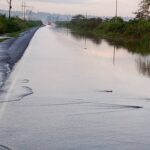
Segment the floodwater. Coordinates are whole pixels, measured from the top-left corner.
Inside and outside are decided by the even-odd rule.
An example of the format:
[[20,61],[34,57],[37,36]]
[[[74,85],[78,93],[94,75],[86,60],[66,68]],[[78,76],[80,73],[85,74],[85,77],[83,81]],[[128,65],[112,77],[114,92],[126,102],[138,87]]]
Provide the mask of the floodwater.
[[0,149],[23,150],[150,150],[150,133],[149,129],[150,123],[150,61],[149,56],[144,56],[130,52],[126,49],[111,45],[105,39],[99,42],[89,39],[76,37],[66,30],[62,29],[52,28],[47,26],[38,30],[32,40],[23,57],[16,66],[4,86],[0,99]]

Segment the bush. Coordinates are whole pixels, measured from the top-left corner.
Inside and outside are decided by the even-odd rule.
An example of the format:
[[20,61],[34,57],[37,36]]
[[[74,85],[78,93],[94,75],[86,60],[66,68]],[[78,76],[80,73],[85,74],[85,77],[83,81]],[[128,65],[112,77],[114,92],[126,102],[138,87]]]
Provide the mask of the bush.
[[142,36],[145,34],[150,33],[150,21],[142,20],[131,20],[126,24],[125,33],[123,34],[128,35],[132,35],[138,38],[144,37]]
[[40,21],[25,21],[17,17],[13,17],[9,19],[5,16],[4,15],[0,15],[0,34],[8,33],[17,32],[24,30],[31,27],[38,26],[42,25],[42,22]]
[[4,34],[6,31],[6,25],[7,21],[5,16],[4,15],[0,15],[0,34]]
[[[60,24],[65,27],[66,25],[72,29],[78,32],[86,34],[91,34],[100,36],[103,35],[108,35],[113,37],[115,35],[119,35],[120,37],[124,37],[132,39],[144,39],[147,34],[149,38],[150,32],[150,21],[146,20],[138,20],[136,19],[130,20],[127,22],[122,19],[123,18],[118,17],[114,17],[110,19],[107,19],[103,20],[100,18],[93,18],[87,19],[78,15],[78,16],[75,17],[77,21],[73,21],[65,23]],[[146,39],[148,39],[147,37]]]
[[104,32],[115,32],[119,33],[124,31],[125,29],[125,23],[123,22],[118,22],[108,21],[110,22],[105,22],[99,26],[98,30],[102,30]]

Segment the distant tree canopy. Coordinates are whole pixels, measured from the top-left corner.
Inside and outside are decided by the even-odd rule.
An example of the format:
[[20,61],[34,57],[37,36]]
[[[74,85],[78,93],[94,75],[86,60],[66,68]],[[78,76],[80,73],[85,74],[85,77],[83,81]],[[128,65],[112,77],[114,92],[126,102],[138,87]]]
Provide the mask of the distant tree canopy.
[[139,5],[139,8],[137,12],[135,12],[136,16],[136,19],[144,19],[149,20],[150,18],[150,0],[142,0]]
[[42,25],[41,21],[26,21],[19,19],[21,18],[15,17],[11,17],[10,19],[8,18],[4,15],[0,15],[0,34],[10,33],[15,32],[19,32],[23,30],[25,30],[29,28]]
[[80,15],[73,16],[71,21],[74,22],[78,22],[87,18],[83,17],[85,16],[78,14]]
[[78,25],[83,27],[84,28],[90,28],[91,30],[95,28],[104,21],[102,20],[104,19],[97,17],[99,18],[86,17],[80,14],[79,15],[73,16],[71,22],[69,22],[73,25],[77,25],[78,27]]
[[117,22],[121,22],[121,23],[125,21],[120,17],[114,17],[109,20],[107,21]]

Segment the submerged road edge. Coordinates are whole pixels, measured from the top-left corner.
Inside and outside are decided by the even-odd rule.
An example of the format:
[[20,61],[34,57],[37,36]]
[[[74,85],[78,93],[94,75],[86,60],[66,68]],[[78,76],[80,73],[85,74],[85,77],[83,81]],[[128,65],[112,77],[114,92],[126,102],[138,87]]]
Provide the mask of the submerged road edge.
[[35,27],[21,33],[18,38],[12,38],[0,43],[0,74],[3,74],[0,77],[0,89],[4,86],[5,82],[10,74],[12,70],[15,65],[22,57],[29,44],[33,37],[36,32],[40,27]]
[[[1,68],[1,64],[7,64],[8,67],[6,67],[10,69],[9,73],[7,69],[0,70],[0,74],[3,71],[5,75],[4,79],[0,78],[0,82],[4,84],[1,84],[0,87],[0,94],[4,93],[3,92],[3,88],[5,87],[5,84],[9,78],[10,75],[13,69],[13,68],[17,62],[21,59],[25,51],[30,43],[31,40],[36,32],[40,27],[35,27],[37,28],[33,28],[25,32],[21,33],[19,37],[18,38],[14,38],[7,40],[0,45],[0,46],[4,45],[2,46],[4,47],[0,47],[0,57],[2,56],[1,53],[7,56],[8,58],[9,59],[1,60],[0,61],[0,66]],[[18,76],[20,72],[20,67],[18,71],[17,69],[17,73],[12,83],[10,84],[8,90],[7,88],[7,93],[3,99],[4,103],[0,103],[2,104],[0,106],[0,120],[2,119],[5,112],[6,108],[8,104],[9,103],[6,103],[9,99],[11,95],[13,89],[15,85],[18,78]],[[22,66],[23,64],[24,63],[19,64]],[[1,49],[2,48],[4,49]]]

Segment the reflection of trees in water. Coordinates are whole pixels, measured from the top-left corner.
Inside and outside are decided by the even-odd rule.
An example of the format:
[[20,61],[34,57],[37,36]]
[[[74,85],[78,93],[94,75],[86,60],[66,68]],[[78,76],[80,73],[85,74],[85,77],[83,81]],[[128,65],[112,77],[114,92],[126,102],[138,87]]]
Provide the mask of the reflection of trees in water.
[[92,40],[90,41],[94,41],[92,42],[98,45],[100,45],[102,40],[102,39],[94,37],[95,36],[90,35],[80,34],[75,32],[71,32],[71,34],[75,39],[80,40],[85,40],[86,38]]
[[139,57],[136,61],[138,69],[141,74],[146,75],[150,77],[150,57]]
[[[128,52],[133,54],[136,53],[134,54],[139,54],[143,56],[146,56],[150,54],[150,45],[143,44],[137,40],[130,41],[129,39],[129,41],[125,40],[115,40],[115,38],[113,39],[105,39],[105,40],[110,46],[114,46],[117,48],[115,49],[123,48],[127,50]],[[104,40],[103,38],[97,37],[91,34],[80,33],[76,32],[71,32],[71,35],[78,40],[83,40],[81,39],[87,38],[94,42],[94,43],[98,45],[101,44],[102,40]]]
[[114,46],[113,57],[113,65],[117,64],[116,63],[116,46]]
[[106,39],[101,39],[103,38],[96,37],[92,35],[87,35],[75,32],[71,32],[71,35],[78,40],[85,40],[85,48],[86,46],[86,39],[88,39],[92,41],[96,44],[99,45],[103,42],[101,41],[104,40],[109,46],[114,47],[113,56],[113,63],[115,66],[116,62],[116,51],[120,49],[121,48],[123,48],[130,53],[135,54],[139,54],[139,58],[136,60],[137,66],[138,69],[141,74],[146,75],[150,77],[150,55],[148,58],[148,56],[150,53],[150,49],[147,47],[146,47],[137,41],[132,41],[132,42],[120,40]]
[[135,54],[139,54],[143,56],[146,56],[150,54],[150,46],[148,45],[143,44],[140,42],[136,40],[134,41],[135,40],[131,41],[117,40],[109,39],[105,39],[105,40],[110,46],[114,46],[115,45],[117,49],[122,48],[126,49],[129,53]]

